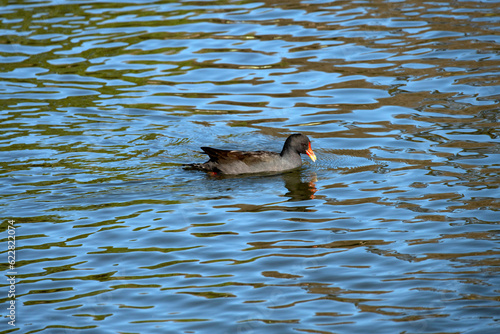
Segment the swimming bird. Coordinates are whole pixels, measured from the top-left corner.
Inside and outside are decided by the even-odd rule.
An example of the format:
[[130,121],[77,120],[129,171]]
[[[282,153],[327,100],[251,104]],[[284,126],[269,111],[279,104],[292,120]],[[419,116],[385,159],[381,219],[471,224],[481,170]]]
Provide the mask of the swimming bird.
[[265,151],[250,151],[228,150],[217,149],[209,147],[200,147],[209,156],[209,160],[204,163],[196,163],[185,165],[185,169],[192,169],[210,172],[217,174],[228,174],[233,175],[240,174],[270,172],[280,172],[296,168],[302,166],[302,160],[300,154],[306,154],[313,162],[316,161],[316,157],[311,147],[311,143],[308,137],[300,133],[290,135],[285,142],[281,153]]

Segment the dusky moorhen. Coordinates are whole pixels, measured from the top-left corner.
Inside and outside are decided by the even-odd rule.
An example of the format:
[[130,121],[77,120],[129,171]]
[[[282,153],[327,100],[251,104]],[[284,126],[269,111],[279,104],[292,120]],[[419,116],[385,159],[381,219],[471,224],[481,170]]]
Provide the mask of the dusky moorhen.
[[227,150],[217,149],[209,147],[200,147],[209,157],[209,161],[202,163],[195,163],[186,165],[185,168],[205,171],[220,174],[239,174],[269,172],[278,172],[293,169],[301,166],[302,162],[300,154],[307,154],[313,162],[316,161],[316,156],[311,148],[311,144],[309,138],[302,134],[292,134],[286,139],[281,153],[265,151],[249,151]]

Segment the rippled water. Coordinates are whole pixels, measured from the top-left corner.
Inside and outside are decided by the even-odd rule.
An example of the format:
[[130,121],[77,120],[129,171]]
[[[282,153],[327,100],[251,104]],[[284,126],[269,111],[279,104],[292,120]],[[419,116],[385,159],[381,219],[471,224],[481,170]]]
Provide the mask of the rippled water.
[[[14,220],[16,243],[16,298],[9,298],[6,278],[1,283],[2,333],[246,333],[498,333],[500,328],[499,191],[500,10],[498,1],[423,2],[419,1],[330,1],[250,2],[221,1],[143,2],[16,1],[0,6],[1,196],[1,266],[6,277],[11,270],[7,263],[9,222]],[[205,161],[199,146],[279,151],[286,136],[299,131],[309,136],[319,161],[280,175],[220,178],[181,169],[184,163]],[[15,326],[9,325],[7,305],[15,299]]]

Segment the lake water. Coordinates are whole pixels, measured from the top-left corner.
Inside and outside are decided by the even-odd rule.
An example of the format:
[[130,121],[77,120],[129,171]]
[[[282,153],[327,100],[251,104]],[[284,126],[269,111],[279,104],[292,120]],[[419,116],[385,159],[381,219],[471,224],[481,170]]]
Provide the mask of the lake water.
[[[0,285],[1,333],[42,333],[498,333],[500,329],[500,207],[499,184],[500,164],[499,113],[500,91],[500,1],[423,2],[419,1],[304,1],[272,2],[220,1],[5,1],[0,8],[0,93],[1,109],[0,260],[4,278]],[[287,135],[300,132],[309,136],[318,160],[314,164],[304,155],[304,167],[283,174],[217,177],[182,169],[182,164],[207,160],[198,147],[280,151]],[[10,243],[15,236],[15,261],[8,260]],[[7,308],[15,301],[14,319]],[[15,285],[7,281],[14,271]]]

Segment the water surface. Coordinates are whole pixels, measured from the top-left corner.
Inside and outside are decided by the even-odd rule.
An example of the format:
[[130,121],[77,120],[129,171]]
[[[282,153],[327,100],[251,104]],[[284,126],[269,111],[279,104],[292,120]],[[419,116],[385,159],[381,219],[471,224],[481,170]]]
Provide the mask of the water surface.
[[[28,333],[497,333],[500,327],[499,190],[500,15],[497,1],[422,2],[418,1],[329,1],[253,2],[216,1],[142,2],[17,1],[0,6],[2,27],[0,36],[1,166],[0,202],[2,271],[8,276],[8,225],[14,220],[16,243],[16,326],[8,325],[9,283],[2,281],[2,332]],[[309,136],[319,161],[305,161],[302,168],[282,174],[235,177],[216,177],[182,169],[182,164],[205,161],[199,146],[279,151],[287,135],[300,132]]]

